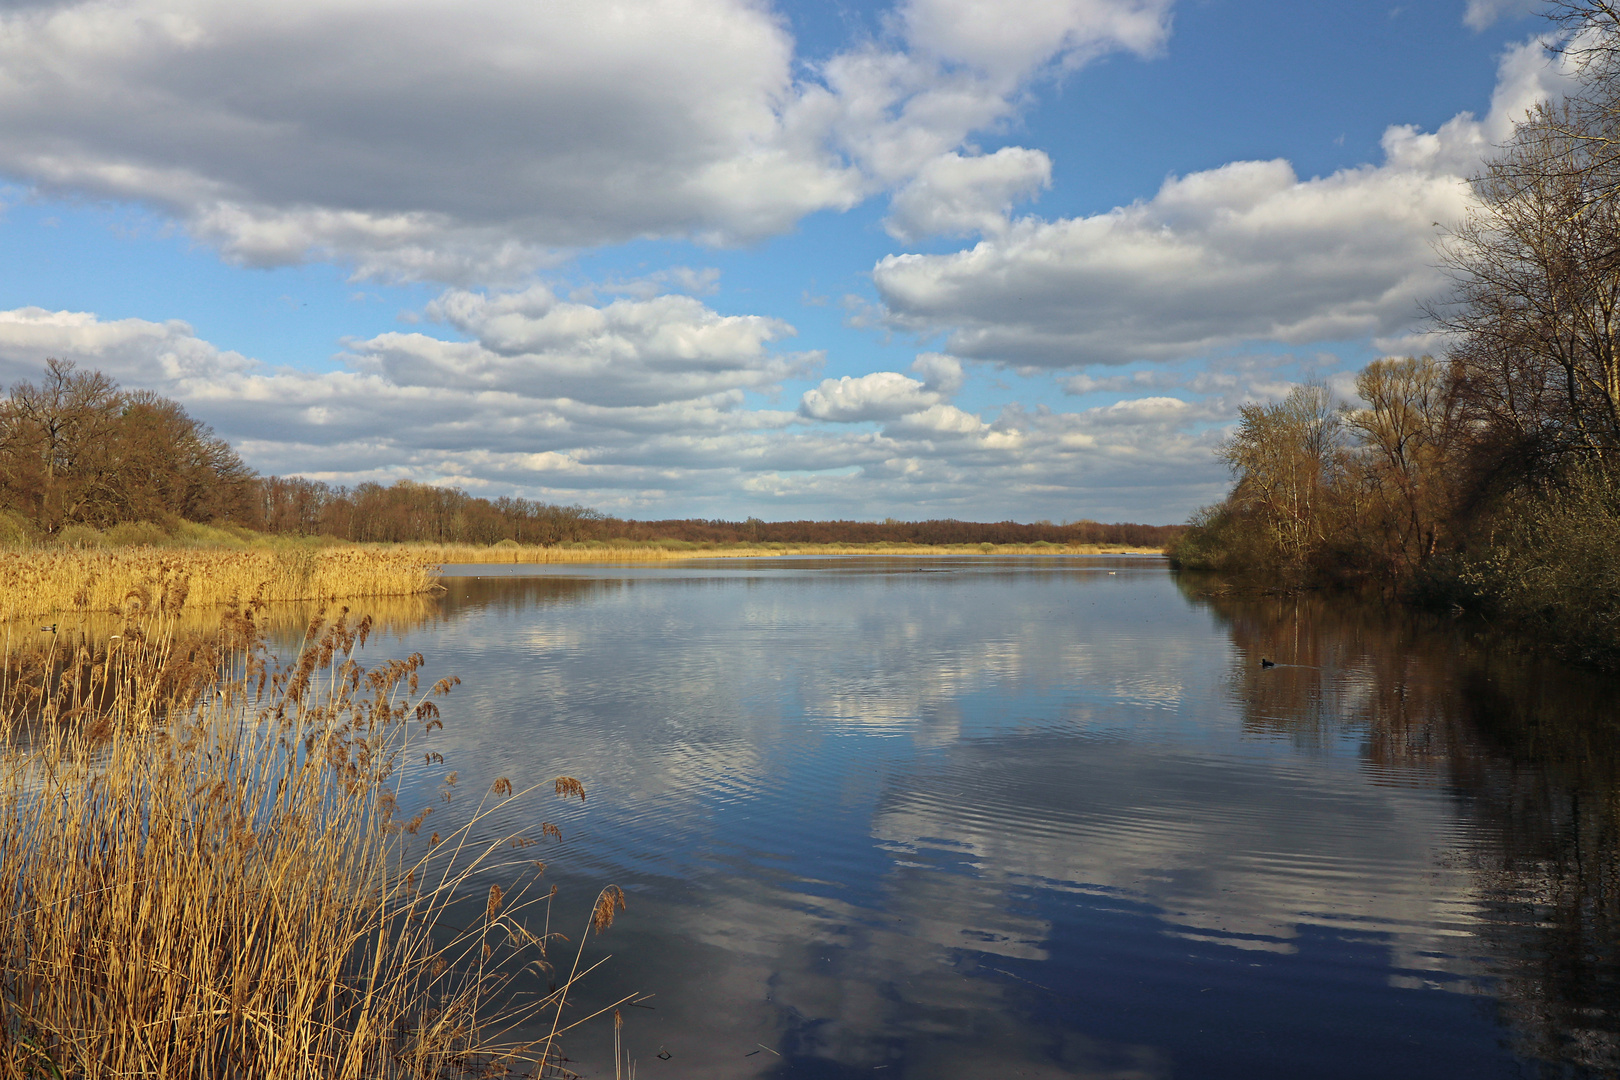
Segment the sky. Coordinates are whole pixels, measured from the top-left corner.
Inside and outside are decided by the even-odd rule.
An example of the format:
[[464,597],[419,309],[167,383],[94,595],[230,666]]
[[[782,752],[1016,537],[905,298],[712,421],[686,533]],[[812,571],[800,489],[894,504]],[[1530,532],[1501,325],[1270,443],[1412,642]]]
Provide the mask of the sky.
[[1469,178],[1528,108],[1566,86],[1546,22],[1530,0],[1309,4],[1276,0],[626,0],[0,0],[0,384],[35,378],[52,356],[178,400],[261,472],[350,484],[405,479],[595,508],[624,517],[1182,521],[1230,484],[1213,452],[1246,403],[1271,401],[1313,378],[1352,396],[1354,372],[1378,356],[1439,350],[1420,305],[1445,293],[1435,244],[1470,211]]

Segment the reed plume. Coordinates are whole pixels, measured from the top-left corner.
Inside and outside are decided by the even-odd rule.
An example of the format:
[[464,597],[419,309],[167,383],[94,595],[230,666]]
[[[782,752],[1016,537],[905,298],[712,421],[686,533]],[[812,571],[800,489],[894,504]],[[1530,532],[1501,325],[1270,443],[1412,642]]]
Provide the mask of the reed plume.
[[[316,617],[292,661],[278,665],[263,651],[256,606],[231,610],[212,637],[181,630],[162,602],[144,602],[112,644],[75,644],[66,658],[47,648],[39,669],[8,661],[0,714],[0,1078],[194,1077],[200,1080],[417,1080],[496,1075],[562,1076],[562,1014],[580,969],[548,994],[525,999],[515,981],[527,964],[547,968],[549,910],[555,891],[538,888],[539,863],[509,854],[516,836],[475,842],[479,827],[537,789],[500,784],[452,831],[415,840],[431,806],[412,816],[397,805],[406,771],[417,767],[413,740],[442,723],[437,705],[455,679],[419,691],[420,654],[366,668],[357,657],[372,627],[370,618]],[[584,797],[577,780],[559,777],[553,789]],[[624,895],[614,887],[608,896],[608,922]],[[476,879],[493,874],[502,879],[483,890]],[[600,897],[591,919],[602,930]]]

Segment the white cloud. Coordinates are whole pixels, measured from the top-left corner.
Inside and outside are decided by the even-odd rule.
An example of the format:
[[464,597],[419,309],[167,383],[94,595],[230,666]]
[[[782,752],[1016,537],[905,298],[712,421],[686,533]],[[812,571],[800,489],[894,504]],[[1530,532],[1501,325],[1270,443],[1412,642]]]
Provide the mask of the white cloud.
[[[1168,0],[1041,0],[1010,20],[967,0],[915,0],[901,11],[899,49],[859,45],[799,79],[787,24],[761,0],[491,1],[472,10],[445,0],[291,0],[272,5],[212,0],[85,1],[0,8],[0,173],[47,192],[136,202],[156,207],[234,261],[256,266],[335,258],[366,275],[464,283],[514,281],[565,249],[651,236],[680,236],[729,245],[779,233],[813,210],[846,209],[874,193],[907,182],[927,163],[960,148],[968,134],[1008,118],[1025,99],[1020,88],[1050,63],[1070,66],[1116,48],[1148,53],[1163,39]],[[1004,177],[966,202],[1012,198],[1029,188]]]
[[1519,16],[1533,11],[1540,7],[1540,0],[1468,0],[1464,16],[1464,23],[1472,29],[1481,32],[1501,19]]
[[920,354],[911,365],[912,370],[923,376],[925,389],[949,397],[960,389],[964,381],[964,374],[961,363],[957,358],[944,354],[928,352]]
[[89,358],[98,367],[118,379],[173,385],[195,378],[209,379],[249,371],[254,362],[238,353],[221,350],[197,338],[189,325],[176,319],[160,323],[134,318],[104,321],[87,312],[48,311],[34,306],[0,312],[0,369],[9,379],[35,378],[45,357],[56,356],[68,359]]
[[[885,435],[914,435],[927,438],[978,435],[985,433],[991,427],[977,416],[951,405],[935,404],[924,409],[900,415],[885,427]],[[1015,442],[1019,436],[1013,435],[1011,440]]]
[[1012,207],[1050,185],[1051,161],[1043,151],[1008,146],[992,154],[964,157],[952,151],[925,164],[915,178],[893,196],[886,226],[891,235],[901,239],[914,239],[936,235],[962,236],[976,232],[990,234],[1005,230]]
[[939,401],[939,395],[925,389],[923,383],[895,372],[877,372],[863,376],[824,380],[818,387],[804,393],[800,407],[801,414],[814,419],[847,422],[895,419],[906,414],[929,408]]
[[753,0],[640,0],[634,5],[496,0],[473,12],[451,3],[293,0],[275,5],[137,0],[8,12],[0,20],[0,169],[46,187],[157,204],[242,262],[265,265],[333,255],[358,259],[361,269],[437,279],[526,267],[546,248],[673,232],[745,239],[782,230],[807,211],[850,206],[859,196],[858,178],[822,147],[819,133],[793,129],[792,41],[778,17]]
[[695,398],[731,390],[766,388],[816,360],[816,355],[784,356],[767,351],[767,344],[793,335],[793,328],[780,320],[756,316],[721,316],[691,296],[667,295],[644,300],[620,299],[601,306],[559,300],[549,288],[537,285],[523,291],[495,296],[459,290],[449,291],[428,307],[427,314],[476,339],[472,342],[447,342],[422,334],[387,333],[354,346],[359,369],[384,373],[397,384],[479,389],[608,405],[647,405]]
[[999,0],[909,0],[900,13],[907,37],[915,48],[1006,77],[1052,61],[1067,67],[1075,67],[1102,54],[1122,48],[1146,56],[1158,51],[1169,34],[1170,0],[1022,0],[1014,14]]
[[893,255],[875,265],[874,279],[893,325],[925,333],[948,332],[947,347],[958,356],[1057,369],[1183,357],[1247,341],[1299,343],[1405,333],[1418,321],[1418,301],[1442,288],[1431,245],[1441,225],[1459,220],[1471,198],[1464,178],[1532,103],[1558,91],[1560,75],[1547,64],[1541,42],[1532,41],[1505,56],[1490,114],[1482,121],[1463,113],[1432,134],[1395,126],[1384,138],[1385,163],[1302,180],[1285,160],[1240,162],[1166,181],[1154,197],[1096,216],[1049,221],[1026,217],[969,249],[945,255]]
[[[923,353],[913,362],[912,369],[925,377],[922,382],[895,372],[876,372],[863,376],[828,379],[802,395],[799,411],[805,418],[840,423],[884,421],[883,437],[931,439],[982,436],[984,446],[1011,446],[1021,438],[1017,433],[997,433],[981,418],[944,401],[961,388],[965,377],[959,360],[945,354]],[[919,467],[912,466],[903,471],[914,475]]]

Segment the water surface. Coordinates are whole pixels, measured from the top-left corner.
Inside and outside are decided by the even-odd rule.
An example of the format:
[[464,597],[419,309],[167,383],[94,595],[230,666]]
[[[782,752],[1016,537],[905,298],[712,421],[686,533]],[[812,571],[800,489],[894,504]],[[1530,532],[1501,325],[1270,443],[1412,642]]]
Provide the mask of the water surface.
[[[602,883],[624,886],[630,908],[588,954],[614,957],[589,983],[582,1006],[640,989],[654,1008],[627,1010],[625,1036],[640,1077],[1496,1077],[1612,1075],[1617,1065],[1615,682],[1490,653],[1457,632],[1341,600],[1199,598],[1157,558],[944,558],[736,559],[660,566],[454,567],[439,609],[368,652],[423,651],[436,675],[459,674],[436,744],[467,790],[567,773],[588,785],[585,805],[536,797],[491,829],[558,822],[565,840],[544,854],[570,938]],[[613,1075],[608,1027],[577,1036],[567,1050],[584,1076]],[[428,797],[439,773],[419,776],[406,796]]]

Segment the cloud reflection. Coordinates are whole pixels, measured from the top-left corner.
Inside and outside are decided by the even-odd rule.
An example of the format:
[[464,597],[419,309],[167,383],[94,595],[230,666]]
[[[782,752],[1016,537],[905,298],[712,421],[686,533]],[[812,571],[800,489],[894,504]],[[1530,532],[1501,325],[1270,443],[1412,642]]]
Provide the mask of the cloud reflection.
[[[631,911],[615,930],[606,988],[656,992],[658,1013],[633,1016],[633,1045],[671,1051],[676,1076],[768,1076],[835,1067],[916,1076],[996,1075],[991,1060],[1037,1075],[1156,1076],[1187,1072],[1189,1060],[1240,1062],[1280,1024],[1302,1068],[1323,1050],[1315,1007],[1358,1008],[1395,1053],[1446,1021],[1460,994],[1490,993],[1517,939],[1497,932],[1502,892],[1491,833],[1454,800],[1442,767],[1468,759],[1463,737],[1436,735],[1446,696],[1409,689],[1451,685],[1409,650],[1387,650],[1406,682],[1356,656],[1379,653],[1371,626],[1311,627],[1295,613],[1257,621],[1188,604],[1165,575],[1123,560],[1006,564],[944,560],[781,560],[691,567],[577,568],[558,578],[453,583],[441,624],[419,646],[469,681],[444,745],[467,782],[491,769],[566,772],[586,779],[592,800],[563,820],[568,843],[549,860],[566,896],[614,879],[631,890]],[[1514,999],[1525,1015],[1555,1016],[1536,980],[1524,979]],[[1449,1037],[1488,1057],[1499,1044],[1470,1030]],[[1259,675],[1258,650],[1297,665]]]

